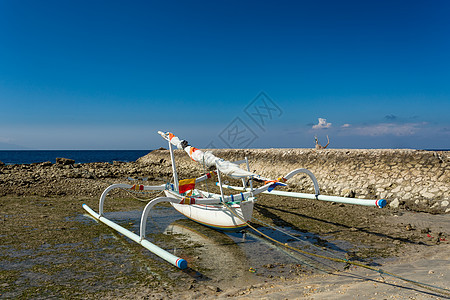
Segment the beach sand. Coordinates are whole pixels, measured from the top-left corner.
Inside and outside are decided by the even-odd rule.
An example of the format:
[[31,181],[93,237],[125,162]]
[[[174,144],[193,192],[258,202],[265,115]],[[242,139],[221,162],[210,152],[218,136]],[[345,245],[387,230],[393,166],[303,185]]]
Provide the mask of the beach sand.
[[[423,287],[386,274],[382,274],[358,267],[353,267],[349,270],[331,275],[319,275],[303,278],[297,282],[279,282],[263,285],[257,287],[224,292],[219,298],[262,299],[450,299],[450,244],[444,244],[427,249],[405,251],[399,258],[392,262],[384,263],[380,268],[385,271],[418,283],[431,285],[431,290]],[[438,287],[448,289],[442,290],[432,287]]]

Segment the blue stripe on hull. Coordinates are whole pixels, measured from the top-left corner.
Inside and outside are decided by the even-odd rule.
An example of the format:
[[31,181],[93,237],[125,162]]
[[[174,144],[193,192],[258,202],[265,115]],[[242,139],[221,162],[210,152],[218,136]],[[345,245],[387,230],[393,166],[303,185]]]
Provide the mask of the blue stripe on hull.
[[234,232],[239,231],[247,227],[249,225],[245,224],[237,227],[219,227],[202,223],[193,219],[190,219],[193,221],[207,227],[220,231]]

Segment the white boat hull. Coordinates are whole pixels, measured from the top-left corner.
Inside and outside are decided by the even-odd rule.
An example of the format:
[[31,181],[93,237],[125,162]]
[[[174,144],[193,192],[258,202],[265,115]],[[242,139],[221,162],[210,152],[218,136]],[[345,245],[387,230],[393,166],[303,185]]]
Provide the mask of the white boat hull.
[[[254,202],[252,201],[244,201],[239,204],[233,204],[228,207],[222,204],[212,205],[204,205],[194,204],[190,205],[171,203],[172,206],[179,212],[188,218],[203,225],[219,230],[230,231],[236,231],[245,228],[252,217]],[[167,197],[171,197],[182,198],[179,194],[169,191],[165,191]]]

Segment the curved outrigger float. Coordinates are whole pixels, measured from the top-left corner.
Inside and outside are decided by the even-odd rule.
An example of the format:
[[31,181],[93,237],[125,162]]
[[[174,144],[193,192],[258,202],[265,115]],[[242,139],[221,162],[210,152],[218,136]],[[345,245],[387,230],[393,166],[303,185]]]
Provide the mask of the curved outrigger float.
[[[248,158],[235,162],[231,162],[218,158],[210,152],[204,152],[188,144],[188,142],[180,139],[169,132],[165,133],[157,132],[168,142],[173,172],[173,182],[155,186],[145,185],[113,184],[104,190],[99,200],[99,212],[97,213],[84,203],[83,208],[93,217],[128,237],[162,258],[181,269],[187,268],[187,261],[176,256],[157,246],[145,239],[147,218],[152,208],[157,204],[163,202],[168,202],[179,212],[188,218],[203,225],[219,230],[232,231],[237,231],[246,227],[251,219],[256,195],[263,193],[275,195],[361,205],[383,207],[387,204],[385,199],[375,200],[361,199],[322,195],[321,196],[318,183],[313,173],[306,169],[298,168],[275,180],[269,179],[250,172]],[[104,204],[107,194],[112,190],[117,188],[141,191],[164,191],[166,196],[153,199],[145,207],[141,216],[139,236],[104,217]],[[173,151],[174,146],[185,151],[194,160],[207,168],[214,167],[215,170],[197,178],[187,179],[179,181]],[[286,182],[299,173],[308,175],[314,185],[315,194],[299,193],[273,190],[278,186],[287,186]],[[220,194],[213,193],[194,188],[196,184],[211,178],[213,174],[217,174]],[[226,185],[222,183],[222,173],[232,178],[242,180],[242,187]],[[225,188],[242,191],[239,194],[225,195],[223,189]],[[253,187],[254,181],[263,183],[260,187]],[[246,164],[246,170],[239,167],[240,164]]]

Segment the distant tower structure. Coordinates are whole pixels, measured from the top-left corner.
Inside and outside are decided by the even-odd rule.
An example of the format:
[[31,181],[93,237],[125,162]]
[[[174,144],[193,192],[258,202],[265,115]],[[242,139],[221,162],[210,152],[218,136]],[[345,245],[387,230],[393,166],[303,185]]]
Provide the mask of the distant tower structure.
[[324,149],[328,147],[329,143],[330,143],[328,135],[327,136],[327,144],[324,146],[320,145],[318,139],[316,135],[315,138],[315,149],[318,150]]

